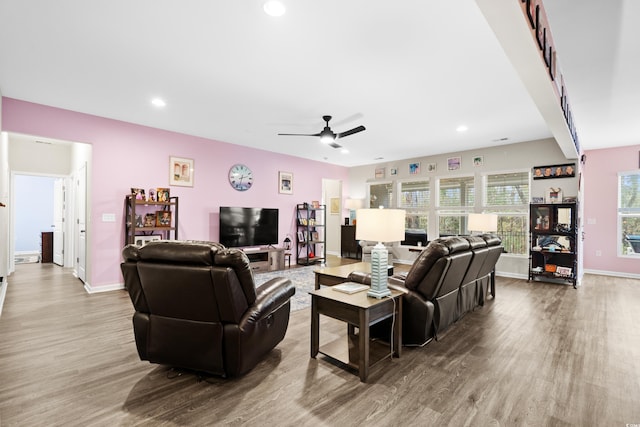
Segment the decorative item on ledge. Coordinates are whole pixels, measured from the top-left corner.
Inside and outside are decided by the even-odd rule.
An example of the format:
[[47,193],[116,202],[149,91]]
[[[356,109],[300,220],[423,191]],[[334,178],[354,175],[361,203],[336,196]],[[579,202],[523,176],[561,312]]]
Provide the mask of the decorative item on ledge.
[[398,209],[361,209],[357,210],[358,225],[356,229],[356,240],[370,240],[378,242],[371,251],[371,288],[366,295],[380,299],[392,295],[387,287],[388,275],[388,252],[382,242],[389,242],[400,241],[404,239],[405,225],[405,211]]

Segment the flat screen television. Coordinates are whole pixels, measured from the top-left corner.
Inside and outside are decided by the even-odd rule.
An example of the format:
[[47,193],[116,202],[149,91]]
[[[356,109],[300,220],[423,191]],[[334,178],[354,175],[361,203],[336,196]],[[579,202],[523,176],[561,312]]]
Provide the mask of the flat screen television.
[[219,219],[220,227],[220,243],[227,247],[237,247],[266,246],[278,243],[278,216],[279,212],[277,208],[226,207],[220,207]]

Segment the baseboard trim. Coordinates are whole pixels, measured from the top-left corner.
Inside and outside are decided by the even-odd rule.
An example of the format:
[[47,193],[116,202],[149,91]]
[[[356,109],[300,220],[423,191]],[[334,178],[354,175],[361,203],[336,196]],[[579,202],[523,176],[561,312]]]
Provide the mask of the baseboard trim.
[[627,273],[601,270],[585,269],[584,272],[585,273],[597,275],[610,276],[615,277],[635,279],[640,279],[640,274]]
[[527,280],[529,279],[528,274],[522,274],[518,273],[506,272],[496,271],[496,273],[495,273],[497,277],[503,277],[507,278],[522,279]]
[[84,288],[87,293],[92,294],[107,292],[126,289],[124,288],[124,283],[119,283],[108,285],[93,288],[89,283],[85,283]]
[[8,284],[7,278],[5,277],[0,283],[0,317],[1,317],[4,301],[5,301],[6,291]]

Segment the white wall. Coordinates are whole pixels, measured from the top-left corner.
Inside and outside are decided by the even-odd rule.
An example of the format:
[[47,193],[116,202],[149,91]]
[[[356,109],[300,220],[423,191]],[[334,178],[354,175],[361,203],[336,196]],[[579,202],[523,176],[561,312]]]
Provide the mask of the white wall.
[[[576,163],[577,169],[580,162],[576,159],[567,160],[554,139],[540,140],[451,153],[443,155],[423,157],[350,168],[349,177],[350,198],[365,198],[367,194],[367,183],[397,180],[416,179],[429,176],[432,192],[432,203],[435,199],[435,182],[437,178],[474,175],[477,189],[480,185],[482,174],[516,171],[529,171],[535,166],[539,166],[569,163]],[[530,197],[543,197],[549,187],[561,187],[565,196],[578,196],[578,178],[563,178],[562,179],[536,180],[531,182]],[[502,275],[518,277],[528,277],[528,256],[504,254],[497,265],[497,271]],[[453,157],[461,157],[461,166],[459,170],[449,171],[447,167],[447,159]],[[437,223],[430,218],[428,234],[429,241],[438,236]],[[400,251],[400,259],[406,262],[412,262],[416,255],[405,249]],[[409,175],[409,163],[420,162],[420,173],[416,175]],[[375,179],[375,168],[385,167],[385,178]],[[474,166],[473,157],[483,156],[483,166]],[[476,197],[476,211],[480,212],[482,208],[482,197]],[[427,165],[436,163],[436,171],[427,172]],[[397,170],[397,175],[390,175],[392,167]]]

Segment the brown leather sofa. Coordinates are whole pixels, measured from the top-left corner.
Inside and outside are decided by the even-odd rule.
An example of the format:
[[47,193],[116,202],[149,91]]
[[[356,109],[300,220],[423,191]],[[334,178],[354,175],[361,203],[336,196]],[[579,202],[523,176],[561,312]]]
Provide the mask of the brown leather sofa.
[[[491,235],[461,237],[457,236],[441,238],[431,241],[420,254],[407,273],[392,276],[389,281],[390,286],[405,293],[403,300],[403,345],[424,345],[461,318],[467,313],[484,304],[488,294],[496,262],[503,250],[499,237]],[[368,275],[355,272],[350,275],[349,280],[359,282],[369,282]]]
[[124,261],[121,265],[125,286],[135,308],[133,323],[136,345],[141,360],[222,376],[239,376],[250,370],[284,338],[288,326],[290,311],[290,300],[296,289],[288,279],[276,278],[256,288],[247,255],[237,249],[228,249],[219,243],[200,242],[158,241],[139,247],[128,245],[122,250]]

